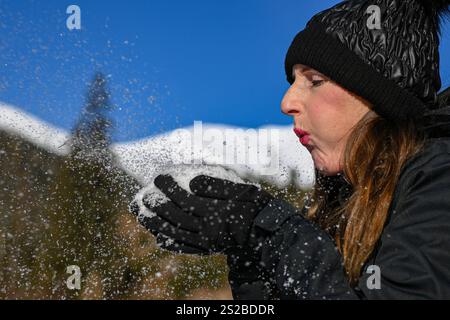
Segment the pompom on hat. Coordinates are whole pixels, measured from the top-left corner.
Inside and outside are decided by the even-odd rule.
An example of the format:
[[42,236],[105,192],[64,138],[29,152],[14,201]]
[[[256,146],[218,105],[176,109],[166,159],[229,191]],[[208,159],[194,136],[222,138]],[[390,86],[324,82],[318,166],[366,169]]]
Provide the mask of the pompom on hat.
[[438,93],[441,87],[441,81],[439,71],[439,47],[440,27],[441,19],[449,13],[450,0],[348,0],[317,14],[309,21],[304,29],[296,35],[286,54],[285,69],[288,82],[294,83],[292,72],[294,64],[302,64],[317,70],[343,87],[372,103],[375,112],[383,118],[394,121],[410,118],[419,118],[425,114],[427,110],[438,108]]

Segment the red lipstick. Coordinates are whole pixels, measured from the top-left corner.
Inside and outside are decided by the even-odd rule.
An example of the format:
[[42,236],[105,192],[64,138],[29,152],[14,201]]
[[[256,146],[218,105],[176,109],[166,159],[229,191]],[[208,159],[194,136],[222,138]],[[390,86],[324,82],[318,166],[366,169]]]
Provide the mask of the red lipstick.
[[309,142],[309,133],[305,131],[298,128],[294,128],[294,133],[298,136],[300,141],[303,145],[307,145]]
[[306,135],[309,135],[309,133],[305,131],[298,128],[294,128],[294,130],[295,134],[299,137]]

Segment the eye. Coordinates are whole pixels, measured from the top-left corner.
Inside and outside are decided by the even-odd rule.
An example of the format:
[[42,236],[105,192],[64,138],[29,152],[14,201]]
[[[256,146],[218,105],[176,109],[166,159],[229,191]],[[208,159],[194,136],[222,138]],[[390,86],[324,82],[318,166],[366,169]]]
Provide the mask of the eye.
[[312,74],[310,78],[310,81],[313,87],[317,87],[324,83],[326,80],[321,76],[314,74]]
[[313,87],[317,87],[324,83],[326,81],[324,80],[314,80],[312,81],[311,82]]

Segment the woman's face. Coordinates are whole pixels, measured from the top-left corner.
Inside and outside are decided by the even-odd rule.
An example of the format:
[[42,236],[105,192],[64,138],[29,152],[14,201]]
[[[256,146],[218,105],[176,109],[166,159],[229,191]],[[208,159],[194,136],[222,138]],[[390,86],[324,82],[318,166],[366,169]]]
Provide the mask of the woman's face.
[[293,76],[295,81],[286,92],[281,103],[282,112],[294,118],[294,130],[299,137],[301,142],[310,152],[314,161],[315,167],[325,175],[335,175],[343,170],[343,155],[347,141],[352,129],[362,117],[370,111],[369,104],[341,87],[313,69],[303,65],[298,64],[293,67]]

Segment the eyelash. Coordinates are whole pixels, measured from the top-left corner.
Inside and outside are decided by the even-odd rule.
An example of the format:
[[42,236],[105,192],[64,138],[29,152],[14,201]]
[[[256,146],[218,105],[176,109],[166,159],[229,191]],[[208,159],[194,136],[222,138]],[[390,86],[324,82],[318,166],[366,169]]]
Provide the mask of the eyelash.
[[311,82],[313,86],[313,87],[317,87],[324,83],[326,81],[324,80],[314,80],[316,81],[311,81]]

